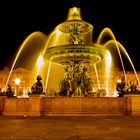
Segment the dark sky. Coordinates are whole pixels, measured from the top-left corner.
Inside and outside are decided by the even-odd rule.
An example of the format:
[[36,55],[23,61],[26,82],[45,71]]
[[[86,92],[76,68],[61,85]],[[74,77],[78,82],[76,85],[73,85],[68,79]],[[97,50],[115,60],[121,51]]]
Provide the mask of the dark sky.
[[49,0],[43,1],[39,0],[37,1],[23,0],[16,1],[18,2],[12,1],[8,1],[4,0],[6,1],[0,3],[0,35],[1,33],[0,42],[0,69],[4,69],[3,68],[6,64],[13,56],[13,55],[18,49],[20,45],[28,35],[35,31],[40,31],[46,34],[50,33],[57,25],[65,20],[69,9],[74,6],[81,8],[81,11],[83,19],[84,20],[94,25],[94,34],[93,36],[96,41],[99,34],[103,28],[108,27],[112,30],[117,40],[124,46],[131,58],[136,68],[136,70],[140,70],[140,63],[139,59],[140,55],[139,47],[140,47],[139,43],[140,39],[139,40],[140,34],[140,9],[138,1],[127,1],[126,3],[122,0],[117,0],[107,1],[101,0],[103,1],[97,0]]

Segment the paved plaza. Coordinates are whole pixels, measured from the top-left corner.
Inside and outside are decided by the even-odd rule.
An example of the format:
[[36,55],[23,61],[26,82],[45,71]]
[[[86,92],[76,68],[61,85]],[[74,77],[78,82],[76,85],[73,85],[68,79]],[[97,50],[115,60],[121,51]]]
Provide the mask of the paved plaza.
[[103,117],[99,116],[93,117],[81,116],[77,117],[67,116],[39,117],[29,117],[25,116],[21,117],[11,116],[0,116],[0,140],[140,140],[140,117],[129,116],[109,117]]

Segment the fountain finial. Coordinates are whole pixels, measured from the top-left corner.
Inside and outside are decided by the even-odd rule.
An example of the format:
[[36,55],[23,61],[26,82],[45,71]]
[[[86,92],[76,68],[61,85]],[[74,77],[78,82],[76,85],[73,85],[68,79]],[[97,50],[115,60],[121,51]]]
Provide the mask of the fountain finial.
[[81,20],[80,8],[75,7],[71,7],[73,8],[70,8],[68,15],[67,20]]

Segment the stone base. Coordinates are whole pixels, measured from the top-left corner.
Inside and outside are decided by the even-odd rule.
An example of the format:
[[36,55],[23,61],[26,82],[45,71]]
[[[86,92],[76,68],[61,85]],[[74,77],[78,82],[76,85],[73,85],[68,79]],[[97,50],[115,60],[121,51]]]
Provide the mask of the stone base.
[[22,116],[27,115],[29,114],[29,99],[27,98],[21,98],[23,99],[19,98],[21,99],[17,98],[5,98],[4,108],[3,115],[24,115]]
[[123,97],[116,97],[118,98],[112,97],[42,97],[42,95],[32,95],[28,97],[30,98],[14,98],[0,97],[0,114],[3,115],[9,115],[38,116],[110,116],[131,115],[135,115],[140,116],[140,95],[126,95]]
[[38,94],[32,94],[30,95],[29,96],[29,116],[41,116],[42,108],[42,97]]
[[128,115],[135,115],[133,116],[137,115],[135,116],[140,116],[140,95],[136,94],[130,94],[123,96],[127,98],[127,111]]
[[122,98],[98,97],[50,97],[46,97],[42,99],[42,114],[45,116],[67,116],[111,116],[126,115],[126,98]]
[[0,96],[0,115],[2,115],[4,110],[5,98],[6,100],[7,96]]

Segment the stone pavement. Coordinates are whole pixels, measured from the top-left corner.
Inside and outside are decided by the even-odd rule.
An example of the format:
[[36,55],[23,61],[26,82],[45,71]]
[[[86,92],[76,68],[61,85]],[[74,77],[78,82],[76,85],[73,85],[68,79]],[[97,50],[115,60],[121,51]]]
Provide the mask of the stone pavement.
[[41,117],[30,117],[24,116],[26,117],[8,116],[0,116],[0,140],[140,140],[140,117],[129,116],[109,117],[100,117],[102,116],[94,117],[84,117],[82,116],[76,117],[68,116],[70,117],[65,116]]

